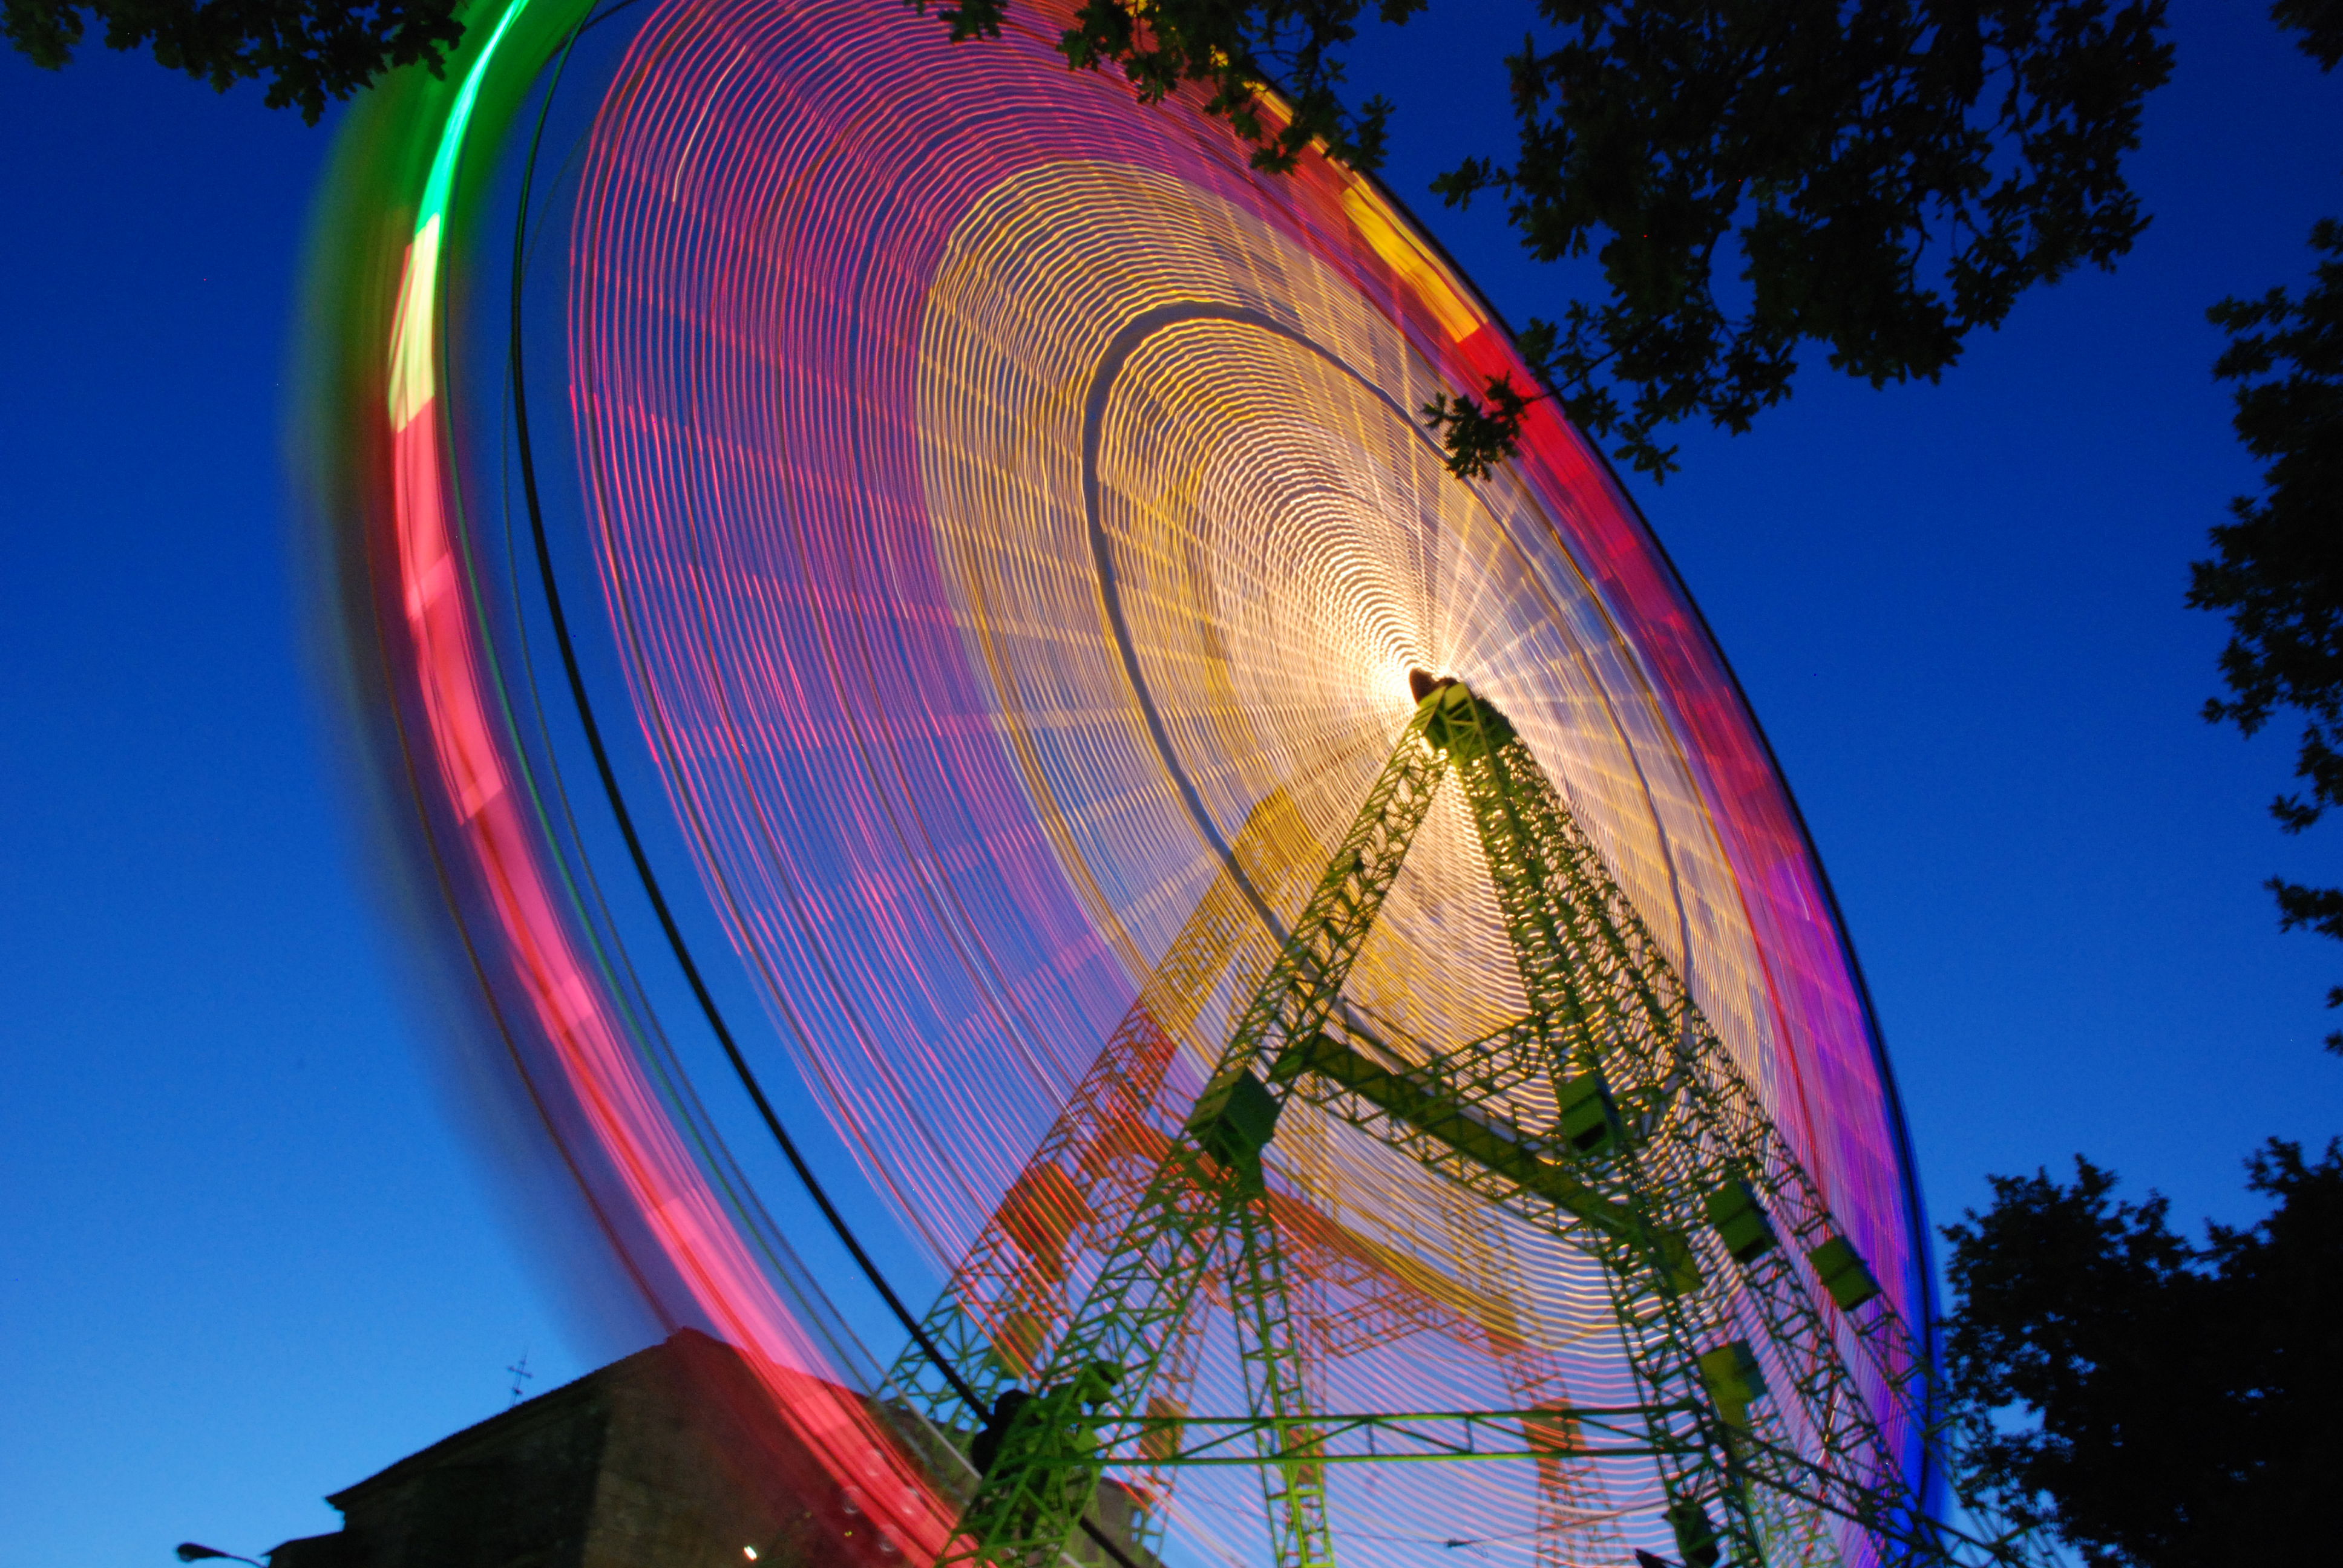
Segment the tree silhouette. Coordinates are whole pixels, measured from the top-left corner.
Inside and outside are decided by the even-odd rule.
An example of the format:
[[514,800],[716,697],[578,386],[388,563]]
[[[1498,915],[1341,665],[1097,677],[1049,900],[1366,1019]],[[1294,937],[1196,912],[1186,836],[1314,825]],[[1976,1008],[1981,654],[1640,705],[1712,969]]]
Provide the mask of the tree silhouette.
[[295,106],[313,124],[329,99],[345,98],[391,67],[417,62],[437,72],[463,30],[454,15],[459,0],[376,0],[358,5],[327,0],[0,0],[0,29],[18,50],[37,65],[55,69],[68,63],[94,21],[102,26],[105,45],[124,51],[151,45],[156,62],[224,90],[240,80],[265,79],[269,107]]
[[[2247,451],[2264,463],[2262,494],[2231,502],[2232,522],[2211,529],[2215,557],[2194,563],[2188,604],[2227,613],[2232,633],[2218,663],[2230,696],[2207,700],[2205,715],[2254,735],[2282,708],[2304,718],[2295,771],[2305,789],[2273,800],[2270,809],[2288,832],[2302,832],[2343,799],[2343,224],[2330,217],[2312,228],[2313,281],[2298,300],[2278,287],[2254,300],[2227,299],[2207,313],[2231,337],[2215,367],[2216,377],[2236,382],[2234,428]],[[2330,71],[2343,57],[2343,0],[2280,0],[2272,15],[2302,34],[2298,45]],[[2283,929],[2308,928],[2343,940],[2343,888],[2316,887],[2272,877]],[[2343,1030],[2327,1035],[2327,1049],[2343,1055]],[[2329,990],[2328,1006],[2343,1008],[2343,985]]]
[[1993,1204],[1946,1230],[1953,1302],[1944,1340],[1948,1386],[1983,1459],[1961,1484],[1996,1498],[2018,1519],[2049,1526],[2093,1568],[2229,1568],[2236,1563],[2317,1562],[2333,1551],[2328,1485],[2343,1461],[2343,1430],[2332,1418],[2343,1391],[2343,1319],[2333,1309],[2343,1282],[2343,1145],[2308,1163],[2298,1145],[2274,1140],[2248,1162],[2251,1189],[2277,1201],[2268,1216],[2242,1231],[2209,1225],[2205,1243],[2193,1246],[2170,1231],[2167,1201],[2154,1195],[2137,1205],[2114,1199],[2116,1178],[2078,1157],[2071,1187],[2046,1176],[1992,1178]]
[[[1582,428],[1655,476],[1674,466],[1660,430],[1694,416],[1736,431],[1788,393],[1803,347],[1818,344],[1833,367],[1876,384],[1939,377],[1975,328],[1998,324],[2027,287],[2123,255],[2146,221],[2119,166],[2137,140],[2141,100],[2170,73],[2161,0],[1537,0],[1548,35],[1506,58],[1518,136],[1509,156],[1471,156],[1435,184],[1452,205],[1495,196],[1532,255],[1551,261],[1593,254],[1602,264],[1604,295],[1529,320],[1519,339],[1540,385],[1495,384],[1443,393],[1423,410],[1460,476],[1480,476],[1513,452],[1527,406],[1555,397]],[[1343,101],[1343,55],[1363,16],[1404,23],[1425,0],[1086,0],[1059,41],[1072,66],[1116,68],[1149,100],[1192,83],[1252,146],[1257,167],[1286,170],[1312,145],[1365,169],[1383,157],[1390,104]],[[460,32],[456,0],[0,0],[8,38],[38,64],[63,65],[95,20],[110,47],[152,45],[159,62],[219,85],[266,78],[270,105],[295,105],[309,118],[390,67],[419,61],[437,71]],[[1013,0],[955,0],[936,14],[959,40],[998,35]],[[2333,0],[2282,0],[2328,20]]]

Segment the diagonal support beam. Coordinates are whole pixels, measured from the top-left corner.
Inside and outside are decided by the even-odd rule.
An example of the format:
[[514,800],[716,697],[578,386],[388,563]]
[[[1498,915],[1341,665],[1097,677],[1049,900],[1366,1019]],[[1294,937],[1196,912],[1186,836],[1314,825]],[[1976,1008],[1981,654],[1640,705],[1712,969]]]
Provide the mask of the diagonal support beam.
[[[1775,1398],[1760,1424],[1795,1415],[1776,1442],[1753,1442],[1723,1422],[1724,1485],[1715,1463],[1670,1483],[1719,1503],[1730,1549],[1746,1560],[1762,1549],[1749,1484],[1792,1506],[1763,1533],[1813,1556],[1815,1509],[1859,1523],[1884,1562],[2041,1562],[2040,1549],[1994,1527],[1999,1544],[1978,1555],[1976,1540],[1932,1519],[1899,1451],[1853,1376],[1858,1361],[1873,1364],[1889,1401],[1940,1467],[1949,1463],[1941,1423],[1927,1408],[1926,1360],[1840,1234],[1818,1192],[1637,912],[1525,746],[1497,710],[1457,688],[1446,700],[1456,778],[1468,795],[1534,1015],[1550,1020],[1545,1043],[1558,1086],[1614,1090],[1636,1135],[1618,1137],[1590,1169],[1656,1226],[1698,1238],[1703,1267],[1752,1312],[1775,1362]],[[1638,1372],[1654,1400],[1700,1385],[1699,1360],[1736,1333],[1719,1289],[1622,1312]],[[1777,1249],[1726,1247],[1708,1222],[1711,1206],[1738,1188],[1788,1230],[1807,1266],[1793,1265]]]
[[1272,900],[1285,897],[1316,853],[1313,837],[1286,791],[1275,789],[1251,811],[1233,840],[1236,871],[1219,872],[941,1292],[921,1327],[975,1392],[980,1408],[974,1412],[913,1341],[888,1373],[883,1397],[903,1402],[939,1432],[964,1432],[984,1419],[1001,1392],[1034,1374],[1067,1316],[1066,1281],[1071,1258],[1117,1233],[1161,1158],[1161,1138],[1151,1123],[1164,1077],[1197,1010],[1218,980],[1252,946],[1268,947],[1239,878]]
[[1552,1158],[1544,1141],[1534,1138],[1495,1111],[1460,1094],[1433,1069],[1388,1067],[1322,1031],[1296,1043],[1279,1058],[1272,1075],[1282,1081],[1311,1072],[1377,1109],[1391,1120],[1520,1189],[1536,1194],[1590,1226],[1622,1241],[1639,1244],[1647,1241],[1633,1207],[1604,1197]]
[[1308,1368],[1293,1312],[1281,1243],[1265,1193],[1240,1207],[1233,1228],[1231,1291],[1249,1406],[1267,1419],[1255,1429],[1255,1443],[1276,1568],[1332,1568],[1334,1553],[1328,1521],[1324,1467],[1318,1458]]
[[[1702,1567],[1836,1568],[1835,1531],[1853,1525],[1876,1562],[1944,1568],[2032,1568],[2040,1559],[2015,1534],[1969,1535],[1930,1518],[1851,1369],[1867,1362],[1887,1389],[1889,1408],[1937,1442],[1924,1359],[1647,929],[1504,716],[1460,684],[1428,682],[1415,715],[1233,1031],[1202,1097],[1177,1131],[1158,1132],[1145,1184],[1093,1233],[1113,1237],[1081,1304],[1039,1363],[1041,1387],[1011,1424],[943,1563],[1053,1563],[1105,1467],[1249,1462],[1262,1471],[1280,1565],[1332,1563],[1322,1503],[1327,1464],[1472,1457],[1534,1458],[1542,1474],[1574,1456],[1631,1452],[1652,1459],[1666,1491],[1681,1558]],[[1492,1446],[1495,1415],[1329,1417],[1312,1411],[1275,1224],[1260,1161],[1287,1100],[1298,1094],[1600,1262],[1642,1401],[1630,1412],[1576,1412],[1556,1398],[1517,1416],[1512,1447]],[[1342,986],[1443,778],[1453,774],[1464,790],[1531,1010],[1520,1023],[1447,1054],[1410,1060],[1339,1010]],[[1215,1432],[1154,1393],[1183,1340],[1201,1276],[1227,1261],[1252,1412]],[[1552,1131],[1523,1126],[1515,1105],[1558,1108]]]
[[1264,1084],[1260,1074],[1292,1043],[1322,1029],[1446,769],[1446,757],[1424,739],[1429,715],[1421,710],[1401,737],[1260,986],[1242,1012],[1194,1113],[1144,1191],[1084,1300],[1050,1354],[1041,1391],[1018,1412],[940,1563],[1051,1562],[1061,1552],[1098,1483],[1101,1464],[1064,1453],[1095,1452],[1142,1412],[1161,1364],[1167,1331],[1185,1315],[1201,1279],[1243,1207],[1262,1192],[1260,1152],[1272,1134],[1284,1089]]

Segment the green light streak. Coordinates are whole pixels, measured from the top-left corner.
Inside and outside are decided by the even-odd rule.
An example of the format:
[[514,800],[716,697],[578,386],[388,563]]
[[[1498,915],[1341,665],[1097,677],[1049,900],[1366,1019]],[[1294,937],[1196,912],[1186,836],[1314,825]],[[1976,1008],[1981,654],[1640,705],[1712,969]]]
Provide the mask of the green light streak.
[[468,74],[454,100],[426,183],[417,222],[417,233],[444,212],[454,178],[464,137],[486,73],[507,33],[528,4],[528,0],[513,0],[502,15]]
[[393,431],[401,430],[436,397],[435,333],[439,265],[443,248],[443,221],[465,137],[485,75],[509,29],[529,0],[512,0],[478,53],[453,100],[430,166],[404,269],[390,348],[389,413]]

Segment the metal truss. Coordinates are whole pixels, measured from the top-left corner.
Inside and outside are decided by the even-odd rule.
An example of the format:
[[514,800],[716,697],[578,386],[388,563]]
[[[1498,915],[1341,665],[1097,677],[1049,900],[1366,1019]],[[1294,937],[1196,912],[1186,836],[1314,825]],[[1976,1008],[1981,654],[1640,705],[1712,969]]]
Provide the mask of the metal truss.
[[[1322,1029],[1447,767],[1445,753],[1426,740],[1427,709],[1404,731],[1264,978],[1238,1019],[1203,1096],[1136,1203],[1083,1302],[1068,1321],[1037,1381],[1042,1385],[1016,1415],[940,1563],[1051,1563],[1059,1556],[1096,1486],[1101,1466],[1095,1457],[1111,1429],[1138,1417],[1161,1364],[1168,1332],[1181,1322],[1227,1234],[1264,1191],[1259,1154],[1272,1135],[1281,1100],[1259,1072],[1293,1042]],[[1304,1524],[1278,1531],[1280,1552],[1320,1553]],[[1299,1462],[1277,1467],[1306,1521],[1308,1485]],[[1239,1316],[1279,1310],[1240,1300]],[[1291,1439],[1273,1451],[1281,1460],[1291,1452]],[[1272,1244],[1256,1232],[1255,1250]]]
[[[960,1393],[915,1342],[900,1356],[883,1385],[886,1399],[916,1412],[935,1428],[972,1435],[1001,1392],[1033,1375],[1068,1311],[1065,1296],[1069,1259],[1115,1236],[1169,1146],[1165,1133],[1149,1120],[1182,1034],[1215,983],[1248,945],[1268,946],[1236,876],[1223,869],[1192,912],[1140,994],[1084,1075],[922,1322],[923,1331],[977,1394],[981,1408],[970,1412]],[[1239,870],[1264,898],[1280,898],[1299,878],[1311,836],[1284,790],[1275,790],[1250,813],[1232,847]]]
[[[1649,1459],[1660,1477],[1682,1557],[1699,1567],[1836,1568],[1835,1532],[1851,1523],[1881,1563],[2030,1568],[2045,1560],[2025,1538],[1991,1525],[1978,1537],[1932,1518],[1887,1431],[1914,1432],[1947,1472],[1956,1457],[1929,1396],[1929,1364],[1658,945],[1504,716],[1453,681],[1427,693],[1231,1034],[1203,1095],[1176,1131],[1150,1119],[1178,1032],[1244,937],[1249,913],[1215,888],[960,1270],[929,1327],[988,1393],[1026,1377],[1039,1388],[988,1434],[990,1464],[940,1563],[1054,1564],[1108,1468],[1168,1477],[1187,1464],[1252,1464],[1261,1473],[1278,1568],[1332,1565],[1324,1475],[1337,1462],[1534,1459],[1547,1493],[1566,1468],[1610,1455]],[[1288,1251],[1332,1221],[1296,1223],[1292,1199],[1267,1191],[1260,1161],[1287,1098],[1298,1096],[1601,1265],[1641,1402],[1631,1410],[1581,1410],[1558,1398],[1511,1412],[1327,1415],[1312,1397],[1310,1329],[1297,1321]],[[1464,790],[1530,1007],[1524,1019],[1446,1053],[1387,1038],[1342,1002],[1342,984],[1445,775]],[[1193,1376],[1195,1302],[1208,1276],[1226,1283],[1250,1408],[1243,1417],[1195,1417],[1165,1391]],[[1403,1335],[1438,1316],[1389,1290],[1363,1332]],[[1102,1259],[1079,1304],[1067,1309],[1068,1247],[1074,1237]],[[897,1384],[939,1414],[933,1383],[906,1364]],[[1887,1397],[1875,1412],[1855,1380],[1859,1364]],[[1326,1248],[1311,1266],[1360,1267]],[[1185,1004],[1174,1029],[1155,1020]]]
[[[1715,1277],[1735,1273],[1787,1377],[1774,1408],[1801,1412],[1812,1468],[1786,1463],[1787,1443],[1745,1442],[1745,1478],[1864,1528],[1887,1562],[2047,1561],[2044,1549],[1993,1520],[1983,1540],[1933,1519],[1853,1376],[1855,1363],[1869,1363],[1893,1412],[1921,1442],[1939,1475],[1960,1473],[1945,1417],[1931,1407],[1928,1360],[1834,1222],[1820,1192],[1534,757],[1493,709],[1452,687],[1446,698],[1463,736],[1457,774],[1470,799],[1534,1011],[1554,1021],[1547,1047],[1579,1073],[1604,1072],[1619,1108],[1644,1123],[1611,1157],[1626,1200],[1642,1206],[1654,1226],[1698,1239],[1701,1265]],[[1713,1223],[1718,1200],[1739,1188],[1773,1242],[1737,1257]],[[1654,1386],[1691,1380],[1691,1370],[1664,1346],[1644,1346]]]
[[[1596,1408],[1543,1405],[1524,1410],[1337,1414],[1140,1417],[1112,1423],[1113,1443],[1086,1452],[1102,1465],[1145,1462],[1164,1466],[1259,1466],[1259,1447],[1307,1444],[1315,1465],[1418,1462],[1544,1460],[1563,1452],[1574,1460],[1652,1457],[1646,1406]],[[1044,1456],[1052,1462],[1070,1462],[1080,1456],[1053,1452]]]
[[1333,1568],[1334,1555],[1328,1521],[1325,1480],[1308,1374],[1310,1364],[1302,1353],[1283,1258],[1265,1191],[1238,1207],[1232,1239],[1231,1292],[1249,1407],[1262,1416],[1253,1428],[1276,1568]]

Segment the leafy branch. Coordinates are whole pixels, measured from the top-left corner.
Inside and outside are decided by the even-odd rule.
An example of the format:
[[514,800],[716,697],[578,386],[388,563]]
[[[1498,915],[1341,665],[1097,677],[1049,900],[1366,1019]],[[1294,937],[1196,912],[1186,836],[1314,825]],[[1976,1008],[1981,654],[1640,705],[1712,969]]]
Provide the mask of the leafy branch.
[[[2207,313],[2231,339],[2214,367],[2217,378],[2236,383],[2233,426],[2247,452],[2264,463],[2262,493],[2231,501],[2231,521],[2210,530],[2215,557],[2194,563],[2188,604],[2227,613],[2232,634],[2218,660],[2228,697],[2207,699],[2204,716],[2253,736],[2282,708],[2304,718],[2294,771],[2304,789],[2274,799],[2269,809],[2288,832],[2304,832],[2343,799],[2343,223],[2326,218],[2312,230],[2313,281],[2298,300],[2278,287],[2256,299],[2227,298]],[[2306,928],[2343,940],[2343,889],[2311,887],[2274,876],[2268,884],[2278,901],[2282,929]],[[2343,1055],[2343,1030],[2327,1036],[2327,1048]],[[2329,990],[2328,1005],[2343,1008],[2343,986]]]
[[[1508,61],[1519,147],[1510,165],[1469,157],[1433,186],[1451,206],[1493,194],[1531,254],[1547,262],[1593,255],[1601,264],[1607,298],[1571,304],[1557,323],[1533,320],[1521,347],[1545,387],[1586,431],[1655,477],[1675,467],[1660,430],[1694,416],[1737,433],[1788,393],[1803,344],[1823,345],[1830,366],[1878,385],[1941,376],[1973,329],[1997,326],[2025,290],[2087,263],[2105,267],[2127,250],[2146,222],[2118,166],[2137,145],[2141,100],[2170,74],[2161,0],[2014,0],[1960,6],[1897,0],[1541,0],[1540,14],[1560,35],[1549,47],[1532,36]],[[1512,403],[1487,395],[1442,398],[1434,418],[1459,474],[1477,473],[1515,447]],[[1721,250],[1741,262],[1732,277],[1716,276]]]
[[[1252,166],[1272,172],[1289,172],[1313,143],[1356,168],[1372,169],[1383,160],[1391,105],[1378,97],[1350,109],[1340,95],[1344,72],[1339,51],[1354,40],[1364,0],[1088,0],[1059,39],[1059,47],[1074,68],[1116,67],[1145,103],[1155,103],[1188,83],[1208,90],[1207,111],[1226,119],[1253,146]],[[1010,0],[960,0],[937,13],[955,41],[999,36]],[[1400,24],[1423,8],[1427,0],[1379,0],[1375,14],[1384,23]],[[1262,92],[1273,82],[1291,111],[1291,118],[1264,115]],[[924,13],[930,0],[908,0]]]
[[2072,1185],[2036,1175],[1990,1178],[1993,1204],[1945,1229],[1953,1304],[1943,1343],[1948,1392],[1975,1458],[1961,1487],[1996,1501],[2014,1521],[2055,1530],[2089,1568],[2314,1561],[2332,1536],[2323,1487],[2343,1452],[2330,1413],[2343,1387],[2333,1300],[2343,1277],[2343,1143],[2309,1161],[2299,1145],[2273,1139],[2247,1161],[2249,1189],[2276,1201],[2251,1227],[2208,1226],[2200,1244],[2174,1232],[2165,1199],[2118,1200],[2114,1175],[2077,1157]]
[[268,107],[296,106],[314,125],[329,99],[344,99],[391,67],[420,63],[437,75],[464,29],[455,15],[459,0],[373,0],[367,5],[335,0],[0,0],[0,33],[34,64],[54,70],[68,63],[94,21],[102,25],[105,46],[125,51],[151,45],[156,62],[224,91],[240,80],[266,78]]

